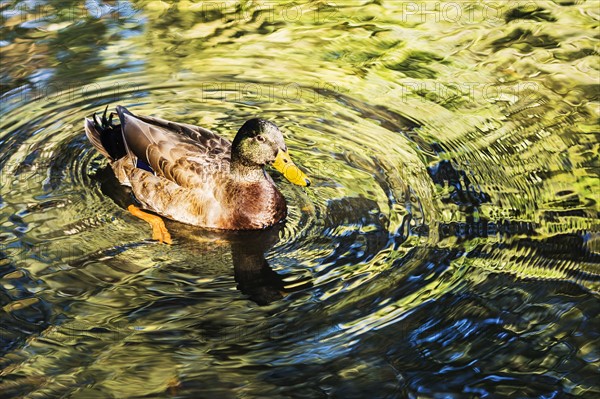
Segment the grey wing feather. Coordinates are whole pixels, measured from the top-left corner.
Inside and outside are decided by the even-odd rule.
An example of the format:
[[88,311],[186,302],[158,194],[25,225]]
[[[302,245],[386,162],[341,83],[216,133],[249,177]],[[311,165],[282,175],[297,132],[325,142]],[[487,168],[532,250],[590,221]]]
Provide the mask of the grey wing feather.
[[189,138],[203,145],[208,145],[213,148],[221,148],[228,149],[231,145],[230,141],[205,128],[193,125],[174,122],[155,117],[143,116],[135,116],[140,120],[153,125],[162,127],[166,130],[180,134]]
[[124,139],[129,155],[140,159],[149,165],[156,174],[174,182],[183,187],[201,187],[213,182],[217,174],[229,167],[231,145],[229,141],[203,128],[166,121],[155,118],[139,117],[125,113],[122,127]]

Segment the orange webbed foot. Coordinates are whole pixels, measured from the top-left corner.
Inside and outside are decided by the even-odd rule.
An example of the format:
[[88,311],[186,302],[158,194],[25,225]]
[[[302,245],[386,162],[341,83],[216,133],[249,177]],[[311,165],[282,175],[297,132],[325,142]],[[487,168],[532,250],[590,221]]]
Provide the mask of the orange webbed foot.
[[135,216],[149,223],[152,227],[152,238],[160,242],[161,243],[172,244],[172,240],[170,234],[165,225],[161,217],[145,212],[139,208],[133,205],[131,205],[126,209]]

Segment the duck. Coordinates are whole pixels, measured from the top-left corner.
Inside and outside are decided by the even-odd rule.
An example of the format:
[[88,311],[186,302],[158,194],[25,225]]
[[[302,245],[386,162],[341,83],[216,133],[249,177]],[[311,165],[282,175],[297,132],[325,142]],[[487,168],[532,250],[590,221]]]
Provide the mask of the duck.
[[120,184],[131,189],[135,201],[126,208],[131,214],[149,223],[152,228],[152,238],[162,243],[172,244],[171,236],[164,222],[164,218],[207,229],[228,230],[259,230],[268,228],[287,218],[287,202],[265,169],[268,164],[281,173],[290,183],[307,188],[311,182],[304,172],[292,161],[280,129],[272,122],[257,118],[247,120],[240,128],[232,141],[200,126],[175,122],[155,117],[134,114],[120,104],[116,109],[119,122],[113,122],[113,112],[107,117],[107,106],[100,119],[95,113],[84,121],[85,133],[92,146],[106,158]]

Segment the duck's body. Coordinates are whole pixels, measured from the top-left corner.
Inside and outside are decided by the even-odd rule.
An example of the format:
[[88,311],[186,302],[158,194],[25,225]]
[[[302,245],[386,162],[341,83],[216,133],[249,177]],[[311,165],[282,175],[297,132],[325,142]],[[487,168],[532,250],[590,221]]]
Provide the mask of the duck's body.
[[[196,126],[172,122],[157,118],[134,115],[123,107],[118,106],[117,111],[121,124],[115,126],[103,116],[101,124],[97,119],[86,119],[85,127],[88,138],[101,153],[107,157],[120,184],[130,186],[136,199],[144,208],[174,220],[201,227],[234,230],[262,229],[271,226],[285,218],[287,213],[285,199],[263,168],[264,164],[276,162],[281,156],[288,154],[283,139],[276,126],[269,122],[258,119],[249,120],[240,130],[233,143],[206,129]],[[309,183],[305,176],[298,183]],[[284,175],[289,178],[290,171],[285,168]],[[279,164],[294,165],[284,160]]]

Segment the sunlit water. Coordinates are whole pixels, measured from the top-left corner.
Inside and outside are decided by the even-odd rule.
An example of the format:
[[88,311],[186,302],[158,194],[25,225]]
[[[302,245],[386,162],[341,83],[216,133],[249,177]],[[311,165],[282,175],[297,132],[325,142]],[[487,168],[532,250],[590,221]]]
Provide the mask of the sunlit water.
[[[72,398],[179,397],[197,398],[274,397],[593,397],[600,395],[599,302],[600,262],[598,152],[598,9],[596,1],[485,2],[315,1],[276,7],[274,2],[132,2],[104,3],[34,2],[2,3],[2,87],[0,149],[0,397]],[[283,131],[292,156],[314,181],[309,189],[294,187],[272,172],[288,203],[287,223],[263,232],[224,234],[168,222],[176,242],[172,247],[151,242],[149,226],[119,206],[123,193],[83,134],[83,117],[121,103],[134,112],[204,126],[230,139],[245,120],[255,116],[274,121]]]

